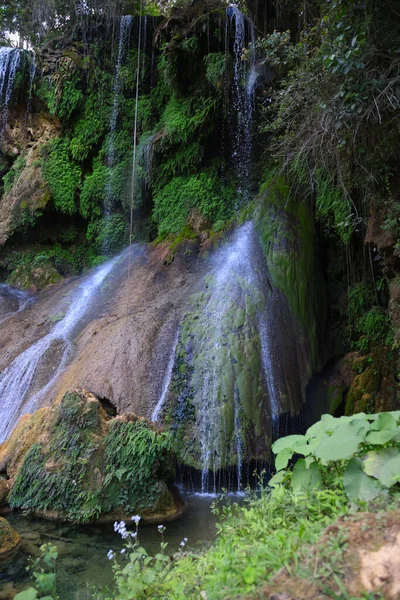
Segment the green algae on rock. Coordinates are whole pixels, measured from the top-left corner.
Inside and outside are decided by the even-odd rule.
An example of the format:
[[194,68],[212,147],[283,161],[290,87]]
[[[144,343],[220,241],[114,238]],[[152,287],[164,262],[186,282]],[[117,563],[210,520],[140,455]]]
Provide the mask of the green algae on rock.
[[21,540],[18,534],[11,526],[5,518],[0,517],[0,561],[7,559],[18,549],[21,544]]
[[36,418],[37,413],[23,417],[7,442],[0,447],[0,463],[8,469],[12,477],[9,501],[11,506],[49,518],[64,519],[76,522],[85,522],[97,519],[110,520],[138,511],[144,519],[154,517],[171,518],[181,510],[181,504],[170,486],[173,479],[173,469],[169,435],[150,422],[130,414],[110,419],[95,396],[85,391],[70,391],[65,394],[60,404],[54,407],[40,410],[40,420]]

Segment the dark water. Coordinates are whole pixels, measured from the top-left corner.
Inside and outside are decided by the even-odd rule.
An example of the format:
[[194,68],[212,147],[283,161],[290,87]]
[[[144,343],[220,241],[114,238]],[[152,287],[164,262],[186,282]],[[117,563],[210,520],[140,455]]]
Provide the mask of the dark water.
[[[119,551],[123,548],[123,542],[119,534],[114,533],[113,524],[101,526],[76,526],[27,517],[17,513],[10,513],[6,518],[23,539],[25,551],[19,552],[9,563],[0,565],[0,591],[6,583],[12,582],[19,590],[30,581],[26,570],[29,560],[28,551],[35,553],[43,543],[52,543],[58,547],[59,553],[57,564],[57,591],[61,600],[89,600],[92,596],[91,590],[112,586],[112,562],[107,559],[107,552],[112,548],[120,561],[124,560]],[[170,523],[166,523],[164,538],[168,543],[167,551],[176,552],[184,537],[188,538],[188,548],[198,549],[209,544],[216,538],[216,516],[212,514],[211,508],[214,498],[196,495],[185,496],[186,510],[181,517]],[[157,531],[158,522],[152,525],[140,525],[139,530],[139,540],[149,553],[154,554],[160,550],[161,535]],[[128,528],[134,530],[133,523],[126,521]]]

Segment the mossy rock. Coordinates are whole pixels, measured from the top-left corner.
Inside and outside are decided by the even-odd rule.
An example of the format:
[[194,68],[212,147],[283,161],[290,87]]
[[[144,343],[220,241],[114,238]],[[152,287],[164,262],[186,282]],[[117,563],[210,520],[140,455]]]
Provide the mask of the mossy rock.
[[5,518],[0,517],[0,561],[7,559],[18,549],[21,544],[21,540],[18,534],[11,526]]
[[169,435],[149,421],[130,414],[110,419],[95,396],[82,390],[66,392],[59,405],[25,416],[19,423],[9,439],[0,448],[0,464],[12,477],[9,501],[11,506],[48,518],[78,522],[94,521],[101,517],[103,521],[126,517],[130,514],[138,513],[149,520],[155,513],[162,519],[164,510],[169,518],[182,510],[171,488],[174,477],[173,460]]
[[379,373],[374,365],[370,365],[365,371],[354,378],[347,395],[345,407],[345,414],[350,415],[360,412],[372,413],[374,409],[374,398],[379,389],[379,382],[380,380]]
[[21,289],[33,288],[39,291],[45,288],[47,286],[59,282],[62,278],[54,266],[49,263],[46,263],[40,266],[33,266],[26,264],[24,264],[17,266],[8,279],[9,284]]
[[0,507],[6,505],[8,501],[8,498],[10,490],[10,484],[8,480],[1,478],[0,479]]

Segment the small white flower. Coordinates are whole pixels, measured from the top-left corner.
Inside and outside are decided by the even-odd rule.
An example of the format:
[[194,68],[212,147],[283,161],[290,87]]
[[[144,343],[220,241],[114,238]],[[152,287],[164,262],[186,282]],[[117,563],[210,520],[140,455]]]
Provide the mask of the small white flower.
[[111,560],[115,557],[114,551],[113,553],[113,550],[109,550],[109,552],[107,553],[107,557],[110,561]]
[[127,551],[126,550],[124,547],[121,551],[121,554],[123,554]]
[[188,540],[189,539],[185,537],[183,541],[184,541],[186,544]]
[[186,544],[185,541],[181,541],[180,545],[181,547],[185,547]]
[[137,537],[137,533],[135,532],[133,532],[130,534],[131,538],[136,538]]
[[142,518],[138,515],[134,515],[136,516],[132,516],[132,521],[134,521],[136,525],[138,525],[141,519]]
[[163,525],[159,525],[158,528],[159,531],[162,531],[163,529]]

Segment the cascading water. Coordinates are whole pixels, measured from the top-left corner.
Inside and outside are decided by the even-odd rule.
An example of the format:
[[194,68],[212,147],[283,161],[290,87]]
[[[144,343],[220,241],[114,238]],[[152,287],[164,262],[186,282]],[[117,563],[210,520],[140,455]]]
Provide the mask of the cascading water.
[[[243,349],[250,346],[252,336],[266,337],[264,332],[258,332],[254,329],[261,326],[261,321],[256,325],[251,316],[259,310],[263,296],[263,286],[253,262],[255,238],[253,223],[247,223],[239,228],[235,234],[231,243],[219,251],[213,273],[213,280],[209,285],[207,306],[202,310],[208,331],[208,340],[201,340],[202,344],[210,344],[210,347],[204,347],[201,368],[193,383],[196,393],[195,399],[197,427],[200,434],[200,444],[202,468],[201,488],[203,493],[216,492],[218,488],[217,473],[228,464],[228,453],[236,465],[237,491],[242,489],[242,465],[245,451],[243,418],[245,413],[239,387],[243,388],[243,374],[239,369],[238,361]],[[239,308],[240,324],[232,323],[232,316]],[[277,389],[273,381],[274,373],[270,369],[271,387],[272,392]],[[231,373],[226,373],[227,365],[232,369]],[[233,386],[232,392],[228,391]]]
[[[71,297],[69,307],[63,319],[45,336],[21,353],[0,375],[0,443],[5,440],[15,425],[19,417],[38,408],[38,402],[67,365],[73,348],[72,344],[73,334],[93,300],[95,294],[121,256],[117,256],[100,267],[84,280]],[[48,352],[58,353],[58,364],[54,371],[43,385],[32,395],[36,375],[41,361]]]
[[122,16],[120,24],[118,53],[117,58],[113,91],[113,104],[109,128],[110,132],[107,156],[107,165],[110,171],[105,191],[104,206],[104,214],[106,221],[106,232],[103,250],[104,254],[108,255],[110,251],[108,230],[112,227],[110,218],[112,213],[115,158],[115,138],[119,111],[119,107],[121,88],[121,68],[126,55],[127,48],[129,41],[132,20],[132,16]]
[[232,99],[232,109],[236,123],[236,127],[233,133],[233,161],[239,180],[239,186],[238,190],[243,199],[247,199],[250,193],[251,173],[252,139],[254,101],[254,87],[247,84],[247,65],[242,59],[243,50],[246,46],[246,24],[249,29],[249,36],[252,43],[252,48],[250,64],[250,74],[254,65],[255,32],[254,26],[237,7],[232,6],[227,9],[228,17],[235,27],[234,50],[233,88]]
[[151,418],[152,422],[158,422],[160,415],[165,403],[170,385],[172,377],[173,370],[175,359],[176,350],[178,345],[179,337],[179,330],[178,328],[174,341],[172,348],[170,357],[167,369],[163,382],[162,392],[158,401],[153,411]]
[[8,109],[13,90],[15,77],[20,60],[20,50],[8,47],[0,47],[0,99],[2,115],[1,114],[0,132],[0,136],[2,135],[7,124],[8,116]]

